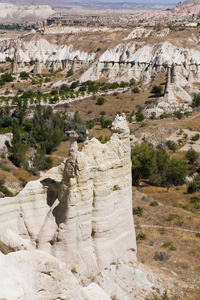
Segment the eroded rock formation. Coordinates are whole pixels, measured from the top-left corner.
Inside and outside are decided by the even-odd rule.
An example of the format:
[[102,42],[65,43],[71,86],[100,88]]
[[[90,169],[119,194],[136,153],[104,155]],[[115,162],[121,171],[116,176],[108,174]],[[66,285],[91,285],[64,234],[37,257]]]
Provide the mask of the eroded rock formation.
[[196,18],[199,14],[200,6],[200,2],[197,0],[189,0],[187,1],[180,1],[176,6],[171,9],[164,10],[160,10],[142,13],[135,15],[134,18],[137,19],[142,20],[140,19],[147,20],[151,20],[149,19],[156,20],[176,20],[192,18]]
[[6,256],[0,253],[0,298],[5,300],[9,299],[13,300],[18,299],[24,300],[33,299],[44,300],[49,299],[78,300],[93,300],[95,294],[95,299],[100,300],[108,300],[110,299],[106,293],[96,284],[92,283],[87,287],[81,287],[77,280],[66,266],[65,264],[49,254],[42,251],[32,250],[34,251],[20,251],[6,255]]
[[17,21],[19,19],[34,18],[38,19],[42,19],[46,18],[50,16],[55,13],[54,12],[49,5],[17,5],[6,3],[0,3],[0,20],[3,21],[13,20]]
[[[97,282],[106,292],[110,297],[114,292],[121,299],[129,299],[127,293],[137,294],[137,289],[150,290],[150,284],[142,272],[133,268],[136,262],[136,243],[132,212],[132,190],[129,129],[124,116],[117,116],[112,125],[112,134],[110,140],[105,144],[101,144],[97,139],[87,140],[83,145],[82,151],[78,151],[76,139],[71,132],[71,145],[68,158],[65,163],[49,171],[39,180],[31,182],[14,198],[5,198],[0,201],[0,250],[9,257],[1,257],[1,264],[3,269],[10,259],[15,264],[19,263],[24,255],[26,261],[27,257],[37,256],[33,250],[38,249],[47,252],[66,264],[69,269],[76,273],[78,279],[87,285],[91,283],[91,277],[95,277]],[[45,255],[38,252],[38,263],[33,272],[41,278],[41,273],[50,272],[50,276],[59,270],[49,271],[41,271],[43,264],[39,267],[40,256]],[[21,251],[15,256],[8,253],[14,251]],[[87,287],[89,291],[95,295],[95,289]],[[82,296],[77,299],[91,299]],[[64,299],[72,299],[67,297],[67,292]],[[23,249],[29,252],[24,252],[20,254]],[[134,286],[129,287],[132,281]],[[49,255],[49,261],[53,260]],[[105,299],[102,295],[99,299]],[[54,266],[58,264],[55,260]]]

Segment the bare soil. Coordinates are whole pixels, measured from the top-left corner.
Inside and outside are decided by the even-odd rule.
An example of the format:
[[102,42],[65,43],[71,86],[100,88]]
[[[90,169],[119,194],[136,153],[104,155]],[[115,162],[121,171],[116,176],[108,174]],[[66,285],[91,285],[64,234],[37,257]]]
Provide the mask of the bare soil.
[[[135,188],[133,188],[133,207],[141,206],[143,210],[142,216],[133,215],[136,226],[136,235],[143,233],[145,236],[145,240],[138,240],[138,252],[137,257],[140,262],[155,272],[165,274],[167,278],[172,278],[174,283],[173,291],[167,291],[173,295],[171,299],[198,299],[200,291],[199,287],[200,269],[199,265],[200,253],[200,238],[195,235],[200,231],[200,219],[198,214],[188,211],[178,206],[187,205],[190,209],[191,205],[189,199],[191,195],[186,194],[186,186],[171,188],[168,193],[165,188],[147,187],[143,187],[142,191],[160,203],[158,206],[151,206],[145,197],[134,196]],[[155,252],[165,252],[171,256],[168,260],[159,261],[154,259]],[[200,197],[199,192],[196,196]]]

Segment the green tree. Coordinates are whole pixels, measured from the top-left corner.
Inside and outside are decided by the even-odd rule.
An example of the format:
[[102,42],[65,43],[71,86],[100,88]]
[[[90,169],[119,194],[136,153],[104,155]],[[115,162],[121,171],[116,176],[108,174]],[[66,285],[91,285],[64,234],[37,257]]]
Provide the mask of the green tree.
[[26,150],[25,146],[22,142],[21,140],[21,136],[19,127],[15,122],[13,125],[13,132],[12,130],[13,136],[12,142],[11,153],[12,153],[10,157],[11,161],[18,167],[20,167],[24,164],[25,160],[25,154]]
[[198,154],[191,146],[190,149],[186,152],[185,156],[186,158],[189,162],[189,163],[193,165],[197,160],[198,158]]
[[6,72],[6,73],[1,75],[1,80],[5,82],[11,82],[16,78],[14,77],[10,74]]
[[182,160],[178,160],[174,158],[172,158],[169,163],[166,172],[166,185],[169,191],[170,186],[176,185],[175,186],[184,184],[185,180],[185,178],[187,175],[187,166],[186,162]]
[[16,95],[15,100],[16,105],[17,103],[17,108],[15,112],[15,116],[17,117],[19,121],[19,125],[22,125],[24,120],[27,108],[27,101],[28,103],[27,99],[19,98]]
[[5,81],[1,78],[0,79],[0,86],[3,87],[1,86],[5,85]]
[[132,177],[133,185],[138,185],[139,183],[141,178],[149,178],[153,172],[157,170],[156,161],[156,154],[154,149],[150,147],[144,142],[139,145],[136,145],[132,151]]
[[194,107],[198,107],[200,104],[200,93],[194,93],[192,102],[192,106]]
[[108,128],[112,123],[112,121],[110,120],[105,120],[104,116],[103,114],[100,118],[100,122],[102,126],[102,128]]
[[46,157],[46,151],[44,143],[41,143],[41,145],[37,147],[36,151],[32,159],[32,166],[31,171],[35,174],[37,174],[39,170],[41,170],[48,169],[52,167],[52,159],[50,157]]
[[166,171],[168,167],[170,161],[170,157],[164,149],[159,149],[157,150],[156,151],[156,167],[155,171],[151,174],[150,179],[150,183],[157,186],[165,186],[166,184]]
[[163,89],[161,85],[157,86],[158,85],[154,85],[152,88],[151,93],[155,95],[156,97],[160,97],[162,94]]

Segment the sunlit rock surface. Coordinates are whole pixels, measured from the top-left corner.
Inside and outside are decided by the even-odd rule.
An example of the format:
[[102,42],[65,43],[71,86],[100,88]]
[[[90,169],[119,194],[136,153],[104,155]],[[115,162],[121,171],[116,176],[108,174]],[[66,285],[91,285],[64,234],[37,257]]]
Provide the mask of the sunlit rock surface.
[[[0,275],[2,279],[0,287],[2,299],[12,299],[12,290],[17,285],[16,294],[21,299],[37,299],[47,299],[50,294],[57,297],[61,294],[62,299],[93,299],[105,300],[114,295],[121,299],[132,299],[133,295],[138,299],[142,299],[151,288],[151,284],[140,270],[135,269],[136,263],[136,242],[132,211],[132,191],[129,129],[124,115],[116,117],[112,125],[112,134],[110,140],[105,144],[101,144],[97,139],[86,140],[81,151],[78,151],[76,140],[71,132],[71,145],[68,158],[64,164],[50,170],[39,180],[31,182],[15,197],[0,199],[0,249],[2,253],[0,257]],[[52,286],[52,278],[55,278],[55,286]],[[10,280],[4,285],[7,276]],[[77,281],[72,274],[76,275]],[[72,294],[77,296],[72,298]],[[81,288],[79,284],[85,287]]]

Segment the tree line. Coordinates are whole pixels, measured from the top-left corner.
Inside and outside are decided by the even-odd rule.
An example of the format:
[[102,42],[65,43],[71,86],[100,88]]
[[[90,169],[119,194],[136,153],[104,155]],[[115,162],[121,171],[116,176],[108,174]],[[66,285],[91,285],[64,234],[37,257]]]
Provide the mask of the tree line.
[[194,177],[194,181],[188,185],[188,192],[195,192],[200,186],[199,181],[200,175],[200,169],[197,161],[198,157],[197,153],[194,149],[190,148],[186,153],[185,157],[188,161],[171,158],[165,149],[155,149],[149,146],[144,142],[136,145],[132,151],[132,179],[133,185],[139,186],[141,180],[147,180],[151,185],[165,187],[169,188],[174,185],[174,186],[181,185],[186,183],[185,179],[188,174],[191,175],[196,172],[199,174]]

